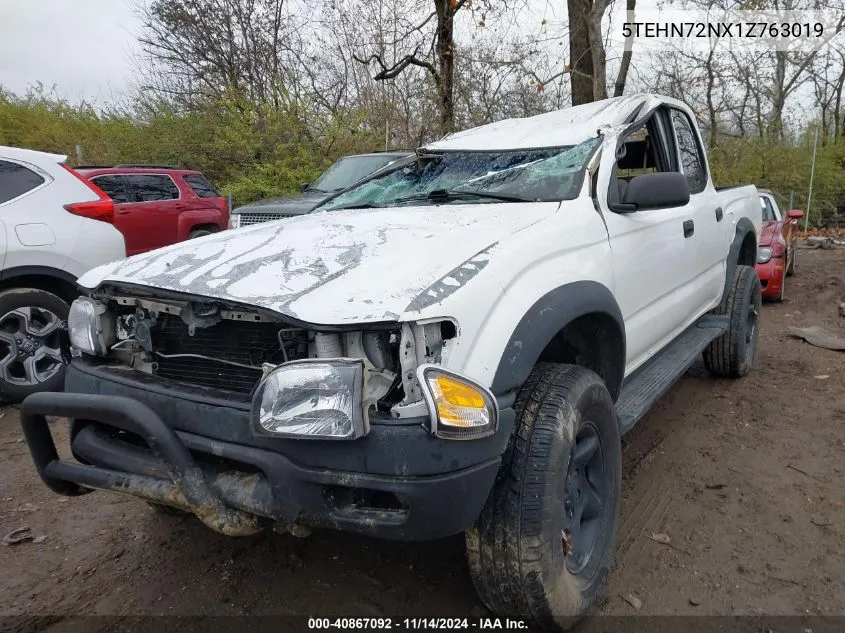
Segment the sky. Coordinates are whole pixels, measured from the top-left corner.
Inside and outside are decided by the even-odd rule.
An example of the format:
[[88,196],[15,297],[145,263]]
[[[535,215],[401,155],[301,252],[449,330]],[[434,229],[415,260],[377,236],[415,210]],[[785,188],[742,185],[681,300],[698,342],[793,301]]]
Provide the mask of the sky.
[[[113,101],[132,86],[133,58],[140,51],[136,39],[141,30],[140,23],[132,8],[140,0],[0,0],[0,86],[22,95],[30,85],[40,82],[48,88],[55,86],[58,95],[74,102],[84,100],[102,103]],[[543,15],[534,16],[538,25],[542,16],[555,23],[565,18],[565,9],[555,11],[542,1]],[[639,0],[638,5],[652,6],[657,0]]]
[[140,30],[139,22],[133,13],[131,0],[0,0],[0,84],[18,94],[24,93],[28,85],[40,81],[47,87],[56,85],[58,94],[71,100],[109,101],[130,87],[132,79],[132,58],[137,52],[136,36]]
[[[132,87],[134,58],[140,52],[136,38],[141,30],[140,22],[132,9],[140,0],[0,0],[0,86],[22,95],[29,85],[40,82],[47,88],[55,87],[58,95],[72,102],[87,101],[102,104],[117,101]],[[549,3],[537,2],[545,10],[528,21],[535,26],[544,16],[553,24],[565,19],[562,10],[550,12]],[[624,20],[624,3],[617,1],[612,32],[614,42],[622,43],[621,24]],[[651,10],[650,18],[655,17],[658,0],[638,0],[638,17],[642,20]],[[638,55],[642,56],[644,41],[635,44],[635,73]],[[518,28],[526,28],[524,15]]]

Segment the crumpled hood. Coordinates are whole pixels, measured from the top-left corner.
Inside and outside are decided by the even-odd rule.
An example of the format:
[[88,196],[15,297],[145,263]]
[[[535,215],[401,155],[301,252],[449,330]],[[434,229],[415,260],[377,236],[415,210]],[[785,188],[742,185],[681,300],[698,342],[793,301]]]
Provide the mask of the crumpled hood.
[[446,205],[435,207],[351,210],[317,213],[220,233],[182,243],[101,266],[83,275],[77,283],[91,290],[106,282],[123,282],[254,305],[311,323],[324,325],[398,320],[403,313],[419,310],[461,290],[484,267],[491,256],[486,251],[507,236],[555,212],[558,203]]
[[764,221],[762,227],[759,242],[759,246],[763,247],[767,247],[771,246],[776,236],[782,234],[782,230],[783,223],[781,222],[768,220],[770,221]]
[[330,194],[313,191],[309,191],[302,194],[290,196],[265,199],[243,206],[233,210],[233,214],[248,213],[285,214],[294,215],[303,214],[308,212],[327,198]]

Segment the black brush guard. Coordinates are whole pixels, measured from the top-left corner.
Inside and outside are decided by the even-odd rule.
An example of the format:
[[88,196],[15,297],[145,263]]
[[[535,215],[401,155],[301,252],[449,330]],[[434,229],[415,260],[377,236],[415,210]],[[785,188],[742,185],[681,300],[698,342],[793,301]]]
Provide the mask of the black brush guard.
[[[245,498],[261,496],[255,486],[266,486],[266,482],[254,475],[243,475],[239,486],[231,486],[231,473],[218,474],[202,469],[176,434],[146,405],[126,397],[68,393],[39,393],[28,396],[21,406],[22,428],[38,472],[45,484],[56,493],[68,496],[82,495],[96,489],[128,494],[153,502],[191,511],[210,528],[229,536],[244,536],[259,532],[264,527],[257,515],[239,510],[226,503],[234,501],[234,505],[245,505]],[[139,451],[139,469],[151,474],[140,474],[60,460],[47,420],[47,415],[93,420],[105,423],[120,430],[138,435],[147,443],[154,457],[145,460]],[[95,434],[90,433],[89,441],[97,441]],[[93,431],[94,427],[86,427],[83,431]],[[234,499],[225,499],[226,496],[238,496]]]

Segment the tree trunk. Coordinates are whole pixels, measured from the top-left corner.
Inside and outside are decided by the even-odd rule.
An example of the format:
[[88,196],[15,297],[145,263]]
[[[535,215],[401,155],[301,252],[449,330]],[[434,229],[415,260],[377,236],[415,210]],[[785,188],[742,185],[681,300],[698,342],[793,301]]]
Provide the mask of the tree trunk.
[[589,26],[592,0],[567,0],[568,15],[569,23],[571,86],[572,86],[572,106],[579,105],[594,101],[593,76],[594,78],[593,57],[591,52]]
[[454,115],[454,74],[455,70],[454,47],[454,16],[455,10],[450,0],[435,0],[435,6],[437,15],[436,50],[438,69],[438,90],[440,101],[440,109],[442,130],[444,134],[454,131],[455,124]]
[[593,101],[607,99],[606,54],[602,34],[601,21],[606,7],[604,2],[597,0],[588,16],[588,30],[593,69],[592,84],[592,91]]
[[[625,49],[622,56],[621,63],[614,86],[614,97],[618,97],[623,95],[629,69],[632,57],[633,29],[625,41]],[[626,11],[633,13],[636,5],[636,0],[627,0],[626,7]]]
[[841,131],[844,138],[845,136],[845,125],[842,125],[843,121],[842,103],[843,91],[843,87],[845,87],[845,54],[842,54],[842,64],[840,77],[838,78],[836,90],[836,95],[833,114],[834,120],[834,143],[838,140]]
[[715,85],[715,75],[713,66],[714,50],[712,46],[706,62],[707,80],[707,85],[706,96],[708,112],[709,134],[709,147],[712,151],[716,146],[717,140],[717,115],[713,97],[713,93]]

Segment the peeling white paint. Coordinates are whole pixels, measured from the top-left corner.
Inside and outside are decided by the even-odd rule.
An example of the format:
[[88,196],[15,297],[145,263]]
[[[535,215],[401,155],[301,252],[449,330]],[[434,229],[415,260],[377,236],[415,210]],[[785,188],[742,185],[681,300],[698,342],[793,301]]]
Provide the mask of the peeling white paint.
[[[400,319],[414,299],[429,291],[430,298],[449,298],[444,288],[462,286],[461,277],[472,278],[490,258],[489,253],[479,253],[494,243],[556,211],[557,203],[522,203],[510,204],[447,205],[393,209],[364,209],[312,214],[216,234],[195,242],[190,241],[96,268],[79,279],[80,286],[92,289],[107,281],[129,283],[258,306],[316,324],[337,324]],[[452,281],[443,281],[436,293],[432,286],[447,275]]]
[[509,119],[451,134],[425,147],[427,151],[492,150],[508,150],[526,148],[563,147],[577,145],[597,135],[600,127],[621,125],[641,105],[664,100],[653,95],[640,94],[608,99],[530,117]]

